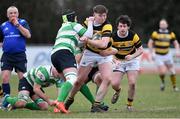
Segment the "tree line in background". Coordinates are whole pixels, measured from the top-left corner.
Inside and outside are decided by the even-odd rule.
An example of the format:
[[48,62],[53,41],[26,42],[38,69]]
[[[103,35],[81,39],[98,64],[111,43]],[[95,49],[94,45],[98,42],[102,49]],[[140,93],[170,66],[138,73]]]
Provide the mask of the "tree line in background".
[[180,1],[178,0],[120,0],[31,0],[27,1],[23,0],[1,0],[0,7],[0,24],[7,20],[6,15],[6,11],[9,6],[14,5],[18,7],[20,15],[20,18],[23,18],[27,20],[30,26],[32,34],[32,38],[26,42],[28,45],[33,44],[40,45],[42,44],[46,45],[53,44],[58,30],[62,24],[61,15],[62,11],[66,9],[71,9],[75,10],[78,16],[79,22],[82,22],[87,16],[92,15],[92,7],[98,4],[102,4],[106,6],[109,10],[108,17],[109,21],[113,24],[115,30],[116,27],[115,22],[117,17],[122,14],[128,14],[132,20],[132,29],[136,31],[140,36],[145,47],[153,30],[158,30],[158,23],[161,18],[166,18],[169,23],[169,28],[175,32],[177,36],[177,39],[180,38],[180,15],[177,13],[180,13]]

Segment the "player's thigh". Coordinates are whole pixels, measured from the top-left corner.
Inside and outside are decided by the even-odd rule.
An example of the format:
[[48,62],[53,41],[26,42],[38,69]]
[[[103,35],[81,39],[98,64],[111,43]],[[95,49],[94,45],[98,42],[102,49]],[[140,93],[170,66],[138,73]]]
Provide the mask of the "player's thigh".
[[102,77],[102,79],[107,79],[111,80],[112,76],[112,71],[113,73],[112,67],[112,63],[110,62],[106,62],[98,65],[99,71],[101,73]]
[[91,65],[86,65],[88,66],[79,66],[78,71],[78,80],[79,82],[83,82],[87,81],[88,77],[88,75],[90,72],[92,68]]

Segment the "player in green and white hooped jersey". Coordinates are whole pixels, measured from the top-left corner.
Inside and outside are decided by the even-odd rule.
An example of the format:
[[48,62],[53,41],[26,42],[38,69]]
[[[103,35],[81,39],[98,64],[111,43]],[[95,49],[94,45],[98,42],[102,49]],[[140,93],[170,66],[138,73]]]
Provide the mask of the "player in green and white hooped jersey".
[[[18,108],[26,108],[34,110],[46,110],[48,107],[48,105],[52,106],[55,105],[54,101],[50,100],[49,98],[44,92],[42,88],[48,87],[53,85],[55,84],[57,88],[60,88],[63,81],[60,78],[61,76],[53,66],[40,66],[36,68],[32,68],[31,70],[24,74],[23,79],[20,80],[18,89],[19,91],[18,96],[16,97],[11,97],[8,95],[6,95],[4,100],[3,103],[7,102],[11,104],[13,107]],[[29,99],[33,100],[31,101],[33,102],[28,102]]]
[[74,11],[66,11],[63,15],[62,17],[64,22],[58,32],[56,38],[55,43],[53,47],[51,55],[51,59],[52,63],[59,73],[61,73],[62,72],[65,78],[66,82],[62,85],[61,90],[58,96],[56,105],[59,110],[64,113],[68,113],[64,106],[64,102],[69,93],[73,86],[75,81],[77,80],[77,71],[76,62],[74,54],[75,54],[75,50],[77,46],[80,39],[82,40],[85,39],[92,37],[93,31],[92,22],[93,24],[93,17],[90,17],[86,20],[88,20],[88,27],[87,29],[85,28],[80,24],[76,22],[76,16]]

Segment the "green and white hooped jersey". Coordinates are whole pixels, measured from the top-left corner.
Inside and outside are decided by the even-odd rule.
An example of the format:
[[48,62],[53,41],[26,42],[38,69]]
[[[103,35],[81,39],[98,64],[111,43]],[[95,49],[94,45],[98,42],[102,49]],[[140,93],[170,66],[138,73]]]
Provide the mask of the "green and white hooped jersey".
[[85,28],[80,24],[76,22],[65,22],[67,23],[63,23],[61,28],[60,28],[56,37],[55,43],[52,50],[51,54],[55,53],[57,51],[62,49],[66,49],[70,51],[74,54],[75,54],[77,45],[78,45],[78,39],[85,33],[87,29]]
[[24,76],[30,85],[33,87],[34,83],[34,82],[42,86],[43,87],[48,87],[52,85],[56,84],[56,87],[60,87],[63,82],[63,80],[59,78],[55,78],[52,74],[52,68],[49,64],[49,66],[40,66],[36,68],[32,68],[31,70],[24,74]]

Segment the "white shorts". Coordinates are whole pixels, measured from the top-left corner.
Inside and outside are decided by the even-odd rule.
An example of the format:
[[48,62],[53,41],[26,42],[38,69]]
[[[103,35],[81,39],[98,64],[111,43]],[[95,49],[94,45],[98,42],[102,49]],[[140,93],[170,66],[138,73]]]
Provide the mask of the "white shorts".
[[86,66],[90,65],[93,66],[101,64],[107,62],[112,62],[112,60],[113,56],[102,56],[96,53],[90,51],[86,49],[83,54],[82,58],[80,62],[80,66]]
[[157,66],[161,66],[166,64],[171,65],[173,65],[174,62],[173,61],[171,53],[167,53],[169,54],[163,55],[155,54],[155,59],[154,57],[155,61],[155,62]]
[[136,59],[133,59],[129,61],[120,61],[120,63],[115,65],[114,67],[113,65],[113,71],[115,72],[119,71],[117,72],[124,72],[122,73],[129,71],[138,71],[140,69],[139,58],[134,58]]

